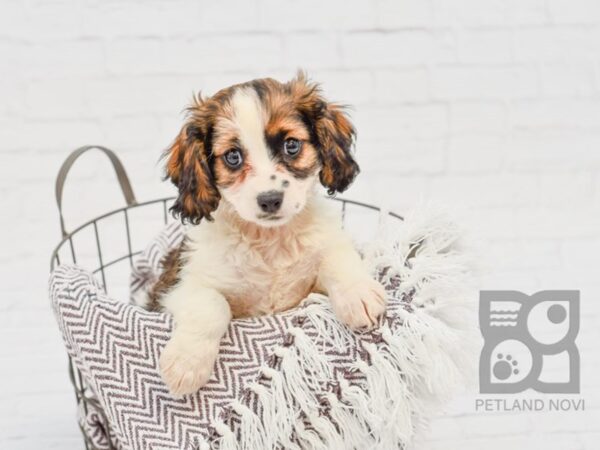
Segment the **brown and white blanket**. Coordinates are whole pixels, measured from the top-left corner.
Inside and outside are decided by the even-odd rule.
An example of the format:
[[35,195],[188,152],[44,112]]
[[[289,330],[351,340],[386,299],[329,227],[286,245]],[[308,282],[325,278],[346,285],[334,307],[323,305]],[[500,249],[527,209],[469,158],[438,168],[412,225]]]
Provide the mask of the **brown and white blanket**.
[[[472,349],[477,340],[473,315],[475,295],[469,263],[456,227],[441,215],[415,214],[380,231],[381,238],[361,250],[388,292],[389,308],[378,329],[364,333],[353,333],[336,320],[325,297],[312,294],[294,310],[274,315],[232,321],[222,342],[213,377],[200,392],[178,399],[171,397],[157,370],[159,356],[170,335],[173,324],[170,315],[145,311],[137,306],[111,298],[92,274],[77,266],[59,266],[50,277],[50,298],[70,357],[82,373],[90,395],[96,398],[100,408],[80,412],[80,421],[97,448],[108,448],[108,438],[118,448],[137,450],[166,449],[377,449],[407,448],[417,430],[435,407],[467,382],[474,359]],[[184,232],[180,225],[168,225],[136,261],[132,272],[131,291],[146,289],[158,278],[161,257],[181,240]]]

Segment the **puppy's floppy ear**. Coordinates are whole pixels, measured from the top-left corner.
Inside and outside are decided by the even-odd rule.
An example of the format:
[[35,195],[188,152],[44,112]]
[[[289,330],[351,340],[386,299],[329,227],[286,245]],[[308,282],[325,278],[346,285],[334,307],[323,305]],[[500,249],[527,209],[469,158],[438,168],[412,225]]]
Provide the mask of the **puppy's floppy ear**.
[[165,151],[166,163],[166,178],[170,179],[178,189],[179,195],[170,210],[175,217],[180,217],[183,223],[187,221],[193,224],[198,224],[205,216],[208,220],[212,220],[211,214],[217,207],[221,196],[216,186],[211,166],[211,130],[201,122],[198,117],[192,117],[183,127],[172,145]]
[[356,131],[339,105],[325,103],[321,119],[317,120],[315,128],[318,141],[320,145],[320,153],[323,167],[320,173],[320,181],[327,188],[330,195],[336,192],[343,192],[352,182],[360,170],[351,153]]
[[313,143],[319,151],[322,167],[320,174],[320,181],[327,188],[329,195],[346,190],[359,172],[359,167],[352,155],[352,148],[356,133],[354,128],[345,112],[343,106],[333,103],[328,103],[322,96],[319,85],[308,81],[304,73],[299,73],[297,77],[288,84],[292,93],[296,100],[300,112],[305,122],[309,127]]

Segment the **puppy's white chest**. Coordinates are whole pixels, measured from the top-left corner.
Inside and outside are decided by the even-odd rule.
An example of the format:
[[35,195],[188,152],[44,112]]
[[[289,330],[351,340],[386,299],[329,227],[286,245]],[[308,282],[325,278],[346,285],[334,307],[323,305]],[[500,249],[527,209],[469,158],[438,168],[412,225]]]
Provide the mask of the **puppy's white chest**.
[[315,286],[319,264],[319,253],[314,249],[306,249],[296,254],[290,254],[282,249],[281,253],[276,254],[268,258],[251,251],[246,253],[243,263],[235,267],[239,277],[239,288],[224,293],[230,304],[234,317],[253,316],[286,310],[295,306],[310,293]]

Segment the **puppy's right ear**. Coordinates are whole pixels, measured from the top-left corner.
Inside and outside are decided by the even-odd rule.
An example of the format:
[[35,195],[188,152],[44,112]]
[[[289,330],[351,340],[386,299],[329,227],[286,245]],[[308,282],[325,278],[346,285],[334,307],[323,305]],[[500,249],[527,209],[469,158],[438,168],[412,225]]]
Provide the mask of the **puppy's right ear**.
[[321,182],[331,196],[336,192],[343,192],[352,182],[360,170],[352,153],[352,147],[356,132],[342,106],[334,103],[327,102],[322,95],[319,84],[309,81],[304,72],[299,72],[296,78],[288,83],[288,88],[296,100],[296,106],[313,134],[313,141],[319,153],[322,166],[319,176]]
[[188,123],[184,125],[174,142],[164,153],[167,160],[165,178],[169,178],[178,189],[178,196],[170,211],[184,223],[188,221],[193,224],[198,224],[203,217],[212,220],[211,214],[217,207],[221,196],[216,186],[210,163],[211,154],[210,131],[201,125],[195,124],[192,118]]

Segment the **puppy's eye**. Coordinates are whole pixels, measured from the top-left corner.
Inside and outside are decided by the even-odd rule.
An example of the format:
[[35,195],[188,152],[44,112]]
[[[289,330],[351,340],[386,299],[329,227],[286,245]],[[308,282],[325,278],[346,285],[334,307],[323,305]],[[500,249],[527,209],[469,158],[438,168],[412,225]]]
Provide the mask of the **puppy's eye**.
[[227,152],[222,156],[227,166],[233,169],[237,169],[242,165],[243,161],[243,157],[241,151],[236,149],[232,149]]
[[285,140],[283,148],[285,154],[291,157],[297,156],[301,149],[301,142],[298,140],[293,138],[289,138]]

